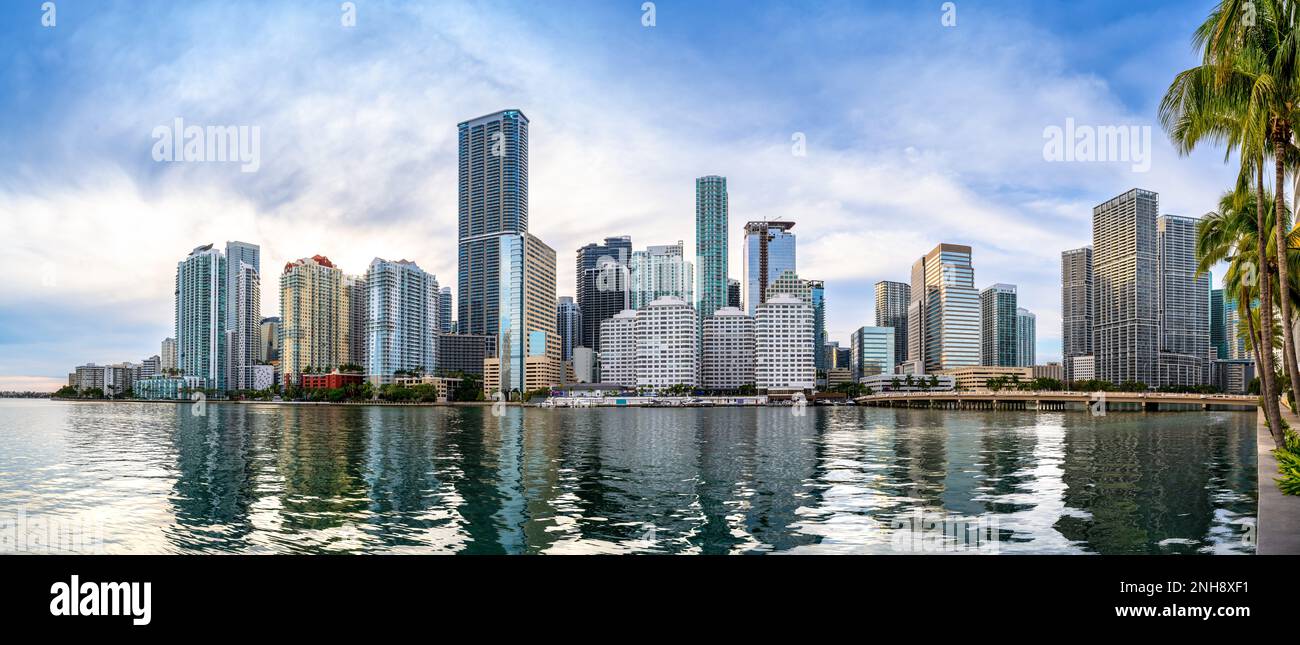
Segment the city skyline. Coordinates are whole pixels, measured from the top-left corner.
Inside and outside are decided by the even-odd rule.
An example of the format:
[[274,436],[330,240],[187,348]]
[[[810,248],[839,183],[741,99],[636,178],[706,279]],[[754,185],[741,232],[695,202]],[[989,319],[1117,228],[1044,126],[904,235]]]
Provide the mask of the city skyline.
[[[4,355],[0,360],[0,389],[55,389],[71,364],[133,360],[156,353],[160,339],[171,336],[170,288],[176,260],[197,244],[241,240],[261,245],[263,268],[320,253],[355,275],[374,257],[410,257],[446,285],[456,283],[455,216],[455,124],[475,115],[514,106],[532,118],[531,202],[528,228],[559,252],[557,295],[574,296],[567,257],[585,241],[628,233],[640,248],[683,241],[686,249],[695,249],[695,179],[709,175],[728,177],[728,279],[740,279],[744,221],[799,221],[799,275],[826,283],[828,339],[846,344],[853,330],[873,321],[872,289],[876,281],[907,281],[906,265],[939,241],[972,246],[977,290],[1002,281],[1020,286],[1021,304],[1038,315],[1038,363],[1060,359],[1059,252],[1088,244],[1092,207],[1132,187],[1160,192],[1165,214],[1196,215],[1207,210],[1232,173],[1212,151],[1176,163],[1162,137],[1154,137],[1152,172],[1136,176],[1126,164],[1046,164],[1042,159],[1042,128],[1072,118],[1082,122],[1153,124],[1160,82],[1134,79],[1122,63],[1151,53],[1156,71],[1187,66],[1184,23],[1194,21],[1184,5],[1158,3],[1136,22],[1167,20],[1175,24],[1150,45],[1124,47],[1105,60],[1069,53],[1065,45],[1047,43],[1048,90],[1011,92],[1030,101],[1029,113],[1009,111],[1034,127],[1005,129],[1008,146],[993,146],[994,175],[961,158],[974,144],[959,125],[981,117],[998,126],[1012,120],[993,96],[1015,85],[995,64],[968,117],[949,112],[903,119],[896,106],[884,114],[899,136],[863,126],[852,115],[877,103],[858,96],[825,118],[789,107],[749,125],[754,134],[737,136],[727,113],[682,100],[622,111],[636,99],[623,94],[568,108],[548,86],[554,75],[498,74],[515,62],[526,72],[583,48],[607,47],[612,39],[638,38],[647,52],[669,51],[722,8],[695,8],[661,2],[658,27],[647,31],[623,11],[596,4],[566,44],[522,23],[526,9],[462,11],[434,8],[362,9],[357,33],[392,35],[392,47],[411,47],[411,33],[397,25],[401,16],[445,38],[447,51],[472,54],[492,71],[454,72],[472,90],[401,126],[350,128],[323,138],[328,114],[294,125],[274,110],[168,100],[174,81],[145,77],[139,99],[117,96],[101,104],[109,130],[98,137],[64,120],[90,107],[84,97],[52,96],[47,86],[5,71],[4,82],[19,89],[0,103],[7,112],[50,98],[50,111],[12,134],[8,181],[0,186],[0,221],[15,226],[23,243],[3,260],[19,279],[0,299]],[[918,63],[914,47],[894,57],[874,50],[840,63],[855,69],[878,62],[877,83],[892,82],[935,97],[937,84],[909,85],[899,80],[904,61],[940,80],[960,69],[955,41],[1007,56],[1023,45],[997,44],[987,16],[1011,17],[1030,26],[1030,44],[1056,36],[1073,14],[1069,8],[1016,17],[1014,2],[965,10],[957,28],[944,32],[932,11],[911,8],[846,14],[845,33],[875,33],[883,24],[925,39],[936,60]],[[213,164],[157,164],[148,158],[149,131],[179,115],[194,123],[245,123],[262,126],[265,157],[257,174]],[[499,56],[460,31],[499,18],[535,49],[533,63]],[[84,29],[89,45],[73,45],[6,21],[0,30],[26,54],[44,47],[74,56],[97,40],[68,13],[58,30]],[[584,129],[596,109],[616,116],[631,144],[593,166],[589,156],[614,140]],[[740,101],[773,101],[776,89],[732,63],[722,92]],[[368,117],[401,116],[429,107],[402,89],[393,105],[369,99],[355,101]],[[775,15],[811,29],[812,21],[760,3],[736,19],[735,30],[758,29]],[[17,169],[38,148],[60,149],[65,136],[92,143],[81,159],[32,157],[32,169]],[[346,56],[358,53],[344,34],[304,27],[321,40],[290,45],[310,54],[337,45]],[[115,78],[91,58],[77,62],[33,62],[38,75],[64,71]],[[608,71],[588,68],[565,80],[588,89],[621,86]],[[344,89],[358,94],[388,81],[343,65]],[[272,270],[262,277],[262,317],[280,316]],[[255,62],[230,60],[199,47],[186,61],[206,56],[238,77]],[[270,16],[300,26],[311,18],[304,8],[270,4]],[[221,21],[222,7],[177,7],[170,16]],[[449,97],[451,88],[420,66],[412,70],[413,80]],[[650,74],[653,90],[680,79],[682,68],[670,64]],[[928,137],[920,126],[948,118],[955,124],[941,139]],[[177,48],[173,39],[198,40],[195,29],[180,29],[155,46]],[[1093,15],[1074,39],[1097,35],[1104,20]],[[835,37],[799,64],[848,46]],[[304,88],[282,88],[305,96],[325,86],[326,79],[311,77]],[[791,155],[791,136],[806,135],[807,156]],[[1034,176],[1003,189],[987,189],[1014,174]],[[87,230],[84,239],[60,240],[57,229]],[[680,126],[652,115],[695,114]],[[693,42],[686,55],[714,55],[709,46]],[[91,275],[77,270],[82,262],[104,267]],[[160,107],[140,110],[134,101],[148,99]],[[94,319],[98,334],[75,331]],[[619,213],[601,207],[616,194]],[[497,88],[474,79],[505,78]],[[91,97],[108,86],[88,82]],[[31,175],[56,166],[69,172]],[[1003,235],[1014,224],[1024,235]]]

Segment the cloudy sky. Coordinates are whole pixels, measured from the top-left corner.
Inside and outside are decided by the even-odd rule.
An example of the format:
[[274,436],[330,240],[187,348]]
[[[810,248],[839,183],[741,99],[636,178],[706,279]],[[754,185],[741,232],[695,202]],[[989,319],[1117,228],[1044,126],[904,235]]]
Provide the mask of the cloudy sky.
[[[43,26],[42,0],[0,2],[0,272],[0,389],[55,389],[77,363],[141,360],[171,334],[174,265],[196,245],[241,240],[262,245],[264,315],[278,312],[278,268],[291,259],[320,253],[358,274],[373,257],[413,259],[455,289],[456,239],[456,123],[501,108],[520,108],[530,117],[530,229],[559,253],[559,294],[573,295],[573,252],[608,235],[630,234],[636,247],[684,240],[693,250],[693,178],[710,173],[729,177],[733,277],[741,278],[740,232],[745,220],[794,219],[800,276],[826,280],[830,339],[847,343],[851,331],[873,321],[872,284],[883,279],[907,281],[910,263],[941,241],[972,245],[977,288],[1000,282],[1018,284],[1021,304],[1038,314],[1038,362],[1060,355],[1059,253],[1090,243],[1091,206],[1136,186],[1160,192],[1162,212],[1199,217],[1234,176],[1217,149],[1177,158],[1155,123],[1156,106],[1173,73],[1195,63],[1188,36],[1213,3],[1201,0],[1040,2],[956,0],[956,25],[944,27],[945,8],[936,0],[825,2],[657,0],[651,27],[640,0],[456,3],[355,0],[355,27],[344,27],[340,2],[123,2],[55,0],[54,26]],[[261,132],[260,168],[245,174],[236,163],[158,163],[152,156],[154,128],[179,118],[189,125],[254,125]],[[1069,119],[1080,125],[1152,127],[1151,169],[1138,173],[1130,162],[1045,162],[1044,131]],[[805,140],[806,155],[794,154],[794,139]]]

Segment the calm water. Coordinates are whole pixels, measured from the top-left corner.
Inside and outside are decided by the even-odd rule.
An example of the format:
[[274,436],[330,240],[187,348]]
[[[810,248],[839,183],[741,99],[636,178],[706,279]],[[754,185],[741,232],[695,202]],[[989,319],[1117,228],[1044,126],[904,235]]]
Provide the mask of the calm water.
[[73,403],[0,399],[0,516],[67,525],[94,521],[106,552],[398,553],[892,553],[899,520],[916,515],[995,519],[1001,553],[1238,553],[1254,551],[1241,537],[1256,512],[1254,415],[1246,413],[1115,413],[1098,419],[1084,413],[970,412],[862,408],[810,409],[800,418],[789,409],[509,410],[502,419],[481,408],[363,408],[208,405],[206,417],[194,417],[189,405]]

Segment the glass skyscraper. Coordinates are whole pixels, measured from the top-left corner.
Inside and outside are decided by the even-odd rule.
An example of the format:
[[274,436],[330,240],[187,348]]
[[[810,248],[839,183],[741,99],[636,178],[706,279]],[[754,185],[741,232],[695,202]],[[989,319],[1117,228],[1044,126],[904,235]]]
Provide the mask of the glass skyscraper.
[[773,282],[786,271],[796,272],[796,237],[789,231],[795,226],[793,222],[775,222],[748,222],[745,227],[745,248],[743,258],[743,269],[746,286],[745,303],[749,314],[754,316],[757,305],[766,301],[769,282]]
[[175,284],[175,312],[176,368],[185,376],[203,378],[207,388],[226,390],[226,329],[228,297],[227,259],[224,253],[209,244],[194,249],[185,260],[178,263]]
[[1017,308],[1016,318],[1018,357],[1017,366],[1024,367],[1033,367],[1036,363],[1036,315],[1025,308]]
[[695,292],[698,318],[701,322],[721,308],[728,306],[728,229],[729,215],[727,181],[725,177],[710,175],[696,179],[696,255],[697,287]]
[[556,337],[555,294],[556,255],[553,249],[530,233],[499,236],[500,286],[500,317],[497,355],[499,359],[499,388],[505,392],[525,392],[542,387],[550,387],[560,382],[560,345]]
[[602,244],[590,243],[578,249],[575,267],[577,302],[581,315],[582,332],[580,342],[574,344],[600,352],[600,323],[624,310],[632,308],[629,265],[632,252],[631,236],[606,237]]
[[1164,214],[1156,221],[1157,302],[1160,342],[1160,373],[1154,385],[1198,386],[1209,383],[1209,357],[1212,346],[1210,336],[1210,279],[1208,273],[1198,273],[1195,249],[1199,219]]
[[494,335],[498,333],[500,284],[499,236],[525,233],[528,227],[528,142],[529,120],[521,111],[511,109],[487,115],[458,124],[459,169],[458,174],[458,293],[457,322],[460,333]]
[[436,277],[409,260],[391,261],[375,258],[369,266],[364,282],[368,297],[365,356],[368,360],[365,370],[367,379],[374,385],[392,384],[397,371],[433,374],[438,366],[438,329],[440,313],[440,290]]
[[[1214,358],[1223,360],[1228,358],[1228,337],[1226,332],[1225,315],[1225,302],[1223,289],[1212,289],[1210,293],[1210,326],[1211,346],[1215,349]],[[1209,282],[1213,283],[1213,274]]]
[[581,313],[577,305],[572,297],[559,297],[556,307],[556,323],[558,339],[561,346],[561,361],[572,361],[573,348],[578,345],[579,337],[581,333]]
[[1093,208],[1093,237],[1094,321],[1092,330],[1096,378],[1117,384],[1134,381],[1152,385],[1158,383],[1160,335],[1158,312],[1156,221],[1159,208],[1158,195],[1151,191],[1133,189]]
[[980,296],[975,286],[970,246],[941,243],[914,264],[912,270],[911,302],[908,311],[908,360],[916,373],[927,373],[964,366],[978,366],[981,358]]
[[649,246],[646,250],[632,252],[630,264],[631,309],[642,309],[651,302],[663,297],[677,297],[694,307],[694,265],[684,257],[684,244],[680,241],[674,245]]
[[1093,247],[1083,247],[1063,252],[1061,265],[1062,341],[1063,366],[1066,382],[1075,381],[1073,358],[1093,356],[1092,333],[1094,312],[1093,287]]
[[988,366],[1012,367],[1019,365],[1019,346],[1017,340],[1017,291],[1015,285],[998,283],[987,288],[980,293],[981,309],[981,365]]
[[875,327],[890,327],[894,328],[895,348],[894,355],[897,362],[907,361],[907,337],[908,305],[911,298],[911,287],[907,283],[888,281],[880,281],[875,284]]
[[851,340],[850,367],[855,380],[865,377],[892,372],[896,359],[894,352],[895,329],[891,327],[862,327],[852,333]]

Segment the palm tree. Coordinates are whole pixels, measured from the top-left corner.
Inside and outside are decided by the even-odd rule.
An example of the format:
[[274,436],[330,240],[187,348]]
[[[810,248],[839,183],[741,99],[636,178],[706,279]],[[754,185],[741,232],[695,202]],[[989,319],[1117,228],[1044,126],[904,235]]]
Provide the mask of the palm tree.
[[[1225,162],[1230,160],[1233,151],[1239,152],[1240,170],[1232,204],[1227,204],[1234,213],[1233,227],[1221,232],[1230,237],[1240,231],[1248,187],[1255,183],[1255,230],[1266,234],[1254,236],[1254,254],[1243,254],[1245,263],[1258,262],[1253,272],[1243,263],[1242,280],[1249,282],[1258,275],[1261,310],[1273,316],[1271,272],[1267,262],[1268,213],[1265,209],[1264,167],[1271,148],[1270,126],[1271,78],[1267,70],[1267,57],[1256,38],[1246,37],[1255,31],[1244,23],[1244,0],[1225,0],[1194,33],[1193,43],[1203,50],[1203,64],[1179,73],[1171,84],[1159,107],[1159,119],[1179,154],[1187,155],[1199,144],[1206,141],[1225,144]],[[1260,352],[1258,356],[1263,406],[1271,428],[1281,429],[1281,418],[1270,352]],[[1263,346],[1272,346],[1272,324],[1261,328]]]

